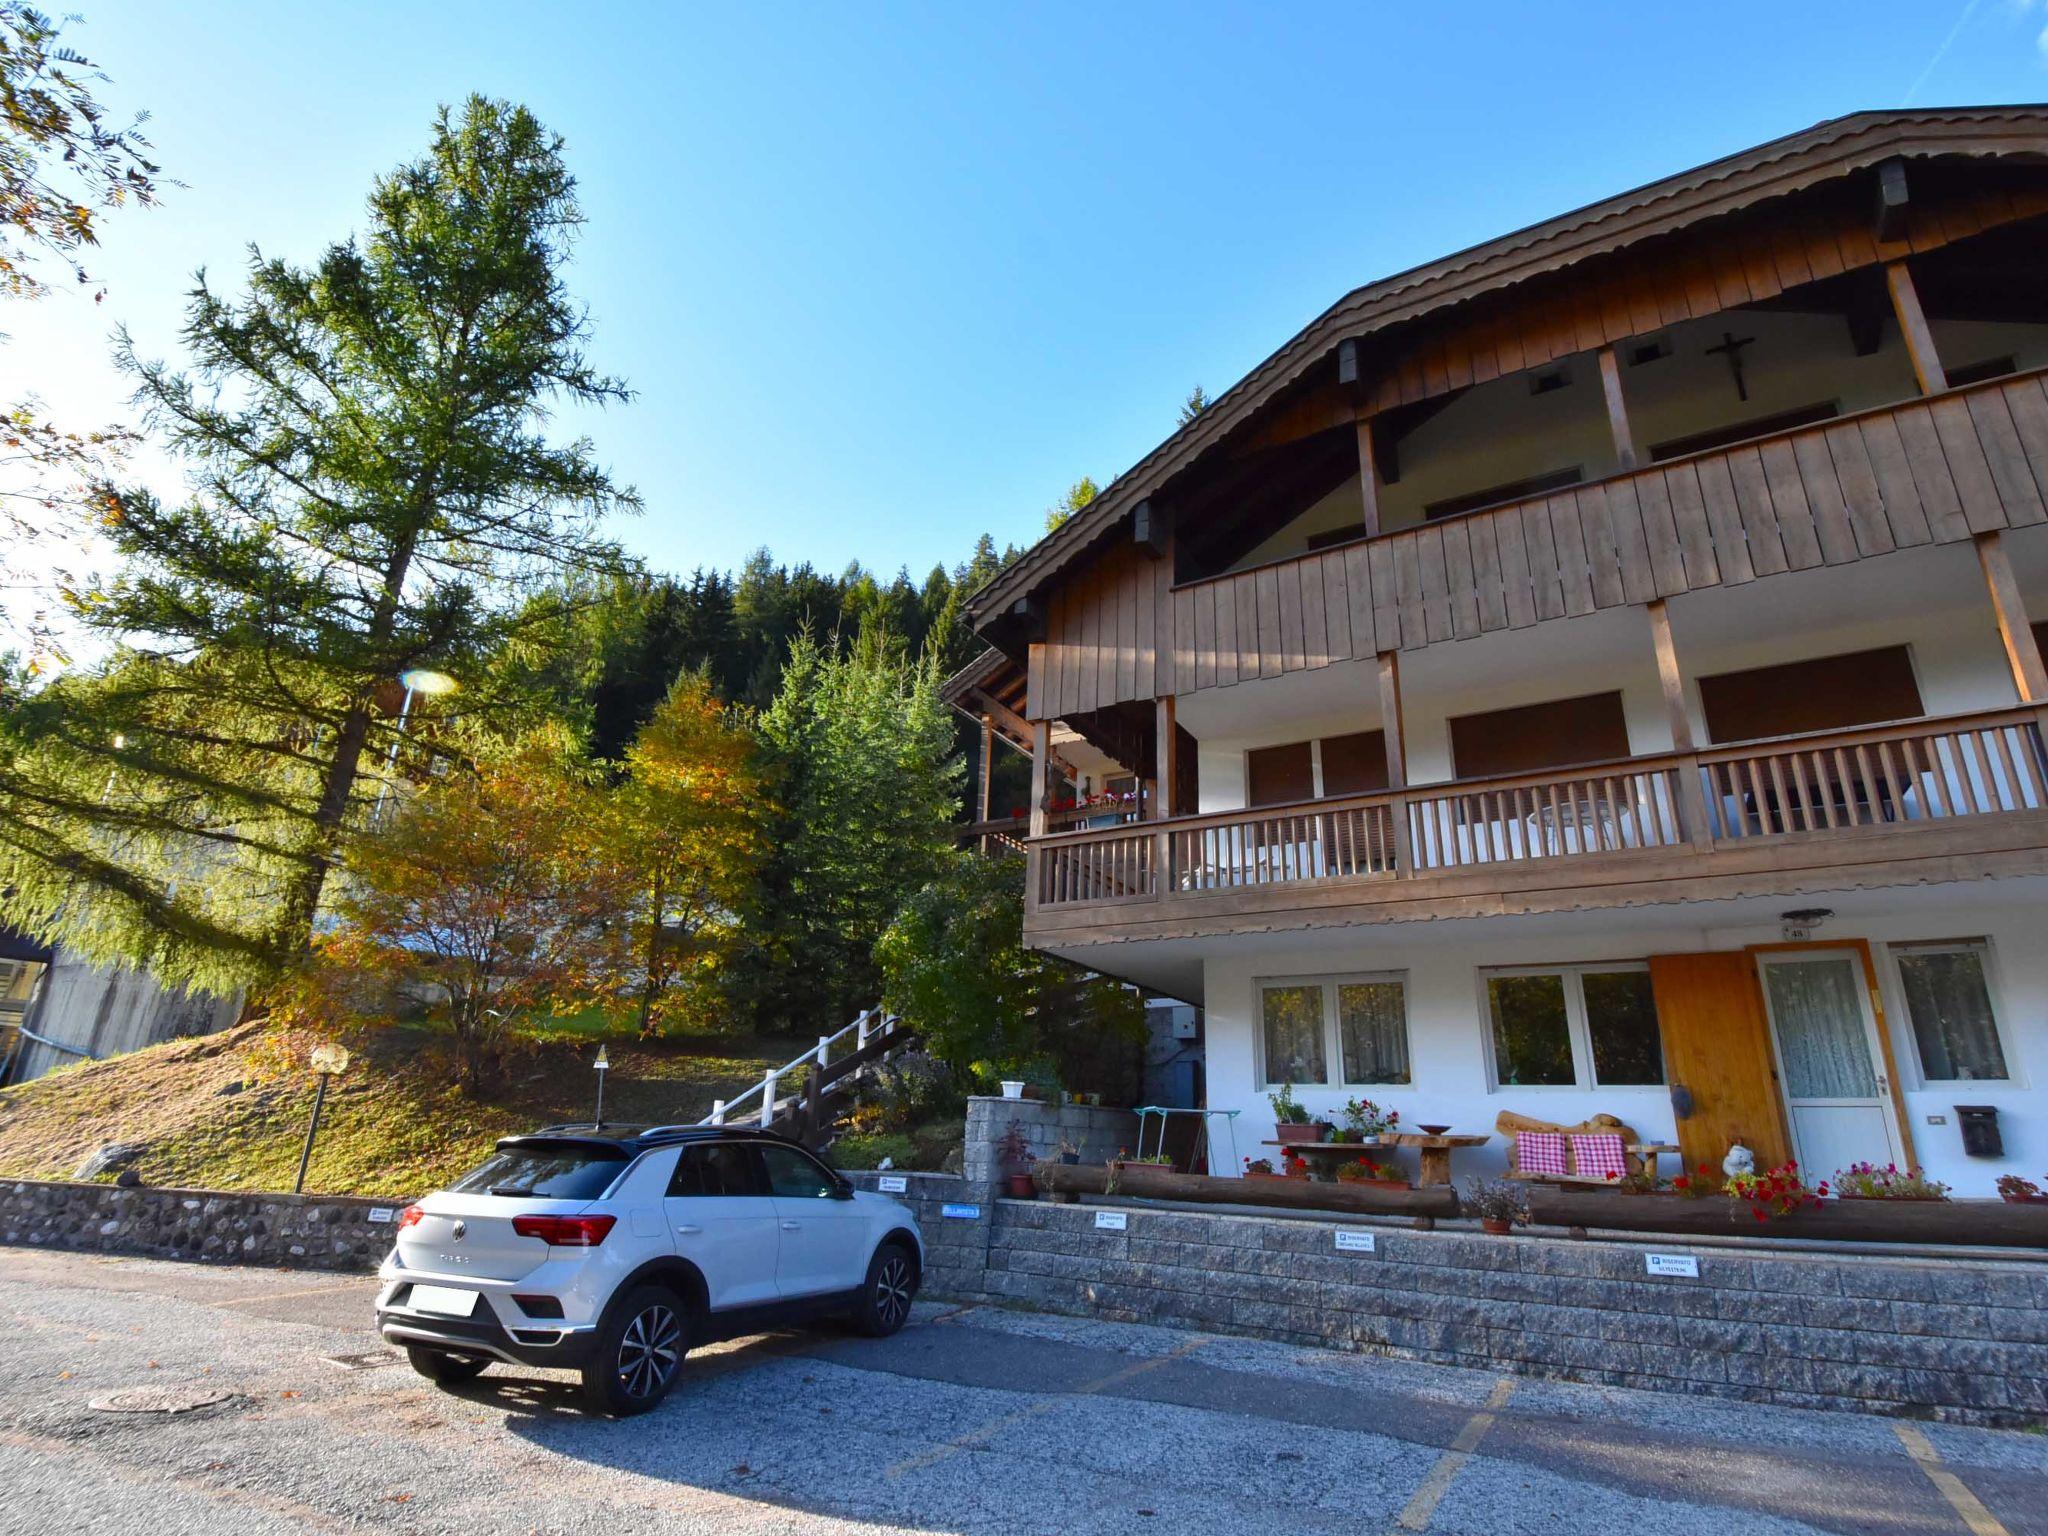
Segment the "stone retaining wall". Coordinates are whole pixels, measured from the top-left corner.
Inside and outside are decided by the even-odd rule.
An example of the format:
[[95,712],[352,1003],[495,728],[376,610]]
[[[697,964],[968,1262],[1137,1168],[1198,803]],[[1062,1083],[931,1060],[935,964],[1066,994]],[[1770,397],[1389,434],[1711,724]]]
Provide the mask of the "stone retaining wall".
[[[1914,1414],[1989,1424],[2048,1419],[2048,1264],[1781,1251],[1468,1233],[1140,1207],[1122,1208],[1123,1230],[1098,1229],[1096,1215],[1119,1207],[977,1199],[960,1180],[911,1175],[907,1194],[934,1249],[931,1289],[955,1296],[1082,1315],[1248,1335],[1479,1368],[1808,1407]],[[1648,1254],[1693,1259],[1697,1277],[1649,1274]],[[1337,1233],[1371,1234],[1372,1251],[1338,1250]],[[977,1209],[974,1219],[942,1216],[947,1201]]]
[[971,1182],[988,1185],[1004,1171],[996,1167],[995,1144],[1006,1134],[1013,1119],[1019,1123],[1035,1159],[1051,1159],[1062,1139],[1074,1146],[1082,1163],[1105,1163],[1125,1150],[1136,1151],[1139,1117],[1131,1110],[1079,1105],[1060,1105],[1038,1100],[1012,1100],[991,1096],[973,1096],[968,1099],[962,1173]]
[[407,1200],[332,1196],[219,1192],[64,1182],[0,1181],[0,1243],[192,1260],[346,1271],[374,1271],[392,1244],[395,1214]]
[[[954,1176],[853,1174],[864,1189],[900,1179],[926,1239],[929,1295],[1259,1337],[1465,1366],[1801,1406],[1915,1414],[1990,1424],[2048,1419],[2048,1264],[1797,1252],[1744,1247],[1512,1237],[1192,1210],[992,1200],[987,1185]],[[0,1243],[347,1271],[371,1271],[390,1244],[397,1199],[242,1194],[20,1181],[0,1183]],[[1692,1260],[1697,1275],[1650,1274],[1647,1255]],[[1097,1225],[1103,1212],[1122,1215],[1121,1230]]]

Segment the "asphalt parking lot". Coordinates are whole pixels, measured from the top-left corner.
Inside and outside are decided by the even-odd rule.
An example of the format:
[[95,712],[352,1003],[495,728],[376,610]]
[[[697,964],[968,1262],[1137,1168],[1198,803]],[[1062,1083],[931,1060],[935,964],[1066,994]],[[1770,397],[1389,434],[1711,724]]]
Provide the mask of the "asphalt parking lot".
[[[1300,1532],[1845,1532],[2048,1533],[2048,1436],[1736,1405],[1547,1382],[1150,1328],[920,1303],[913,1325],[891,1341],[835,1333],[766,1335],[697,1355],[675,1395],[651,1416],[617,1423],[583,1417],[564,1378],[501,1367],[452,1394],[419,1381],[369,1330],[369,1280],[0,1249],[0,1529],[9,1532],[387,1531],[706,1532]],[[228,1394],[218,1406],[175,1415],[96,1411],[92,1402],[140,1385]]]

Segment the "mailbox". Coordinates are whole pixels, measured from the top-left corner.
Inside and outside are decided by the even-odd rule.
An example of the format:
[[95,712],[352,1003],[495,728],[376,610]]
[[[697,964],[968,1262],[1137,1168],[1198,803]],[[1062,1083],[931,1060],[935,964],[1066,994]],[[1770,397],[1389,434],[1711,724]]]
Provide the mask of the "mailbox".
[[1954,1107],[1960,1124],[1964,1152],[1969,1156],[1995,1158],[2003,1156],[2002,1137],[1997,1118],[1998,1112],[1995,1106],[1958,1106]]

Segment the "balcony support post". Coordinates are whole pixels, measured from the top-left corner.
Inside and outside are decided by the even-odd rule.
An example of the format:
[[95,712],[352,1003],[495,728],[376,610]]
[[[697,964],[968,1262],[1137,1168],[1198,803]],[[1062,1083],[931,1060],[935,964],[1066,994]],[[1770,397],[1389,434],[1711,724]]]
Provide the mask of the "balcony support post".
[[1666,706],[1676,763],[1678,807],[1686,837],[1695,850],[1710,851],[1712,841],[1695,740],[1684,691],[1683,679],[1665,600],[1656,599],[1646,605],[1662,694]]
[[1367,536],[1376,536],[1380,533],[1379,499],[1383,484],[1375,441],[1373,416],[1360,416],[1355,420],[1363,523]]
[[1172,816],[1174,787],[1178,778],[1177,701],[1171,694],[1155,699],[1155,788],[1147,810],[1149,819],[1162,824],[1155,833],[1152,859],[1154,894],[1163,896],[1173,888],[1171,861],[1171,834],[1163,824]]
[[1947,387],[1946,376],[1910,270],[1904,258],[1886,263],[1884,271],[1895,315],[1902,332],[1922,395],[1929,396],[1944,392]]
[[1618,358],[1612,344],[1599,348],[1598,357],[1603,392],[1609,424],[1619,466],[1623,471],[1635,468],[1638,462],[1622,388]]
[[[1049,773],[1052,756],[1050,744],[1051,720],[1046,718],[1035,718],[1030,721],[1032,767],[1031,771],[1025,900],[1025,912],[1037,911],[1042,851],[1037,844],[1048,832]],[[1034,640],[1027,645],[1027,698],[1033,702],[1043,699],[1045,644]]]
[[2005,651],[2019,699],[2022,704],[2048,704],[2048,673],[2028,618],[2018,583],[1998,530],[1975,534],[1975,544],[1986,582],[1994,619]]
[[1397,877],[1408,877],[1414,873],[1408,799],[1405,793],[1407,781],[1399,652],[1390,650],[1378,653],[1377,660],[1381,725],[1385,746],[1388,788],[1395,794],[1390,807],[1392,823],[1393,849]]
[[[977,819],[985,824],[991,819],[992,764],[995,738],[993,718],[985,712],[980,717],[981,728]],[[981,851],[987,853],[988,839],[985,831],[980,840]]]

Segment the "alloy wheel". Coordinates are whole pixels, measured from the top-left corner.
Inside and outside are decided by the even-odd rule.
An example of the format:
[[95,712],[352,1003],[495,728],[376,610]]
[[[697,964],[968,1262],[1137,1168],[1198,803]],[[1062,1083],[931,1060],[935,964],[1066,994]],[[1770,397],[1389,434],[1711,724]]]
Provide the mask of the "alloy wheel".
[[883,1325],[893,1329],[906,1315],[911,1299],[911,1278],[909,1264],[900,1255],[891,1254],[884,1262],[877,1276],[874,1303],[876,1312]]
[[674,1311],[667,1306],[657,1305],[646,1308],[633,1318],[622,1335],[617,1358],[617,1374],[623,1390],[634,1399],[644,1399],[660,1394],[675,1374],[680,1360],[681,1325]]

